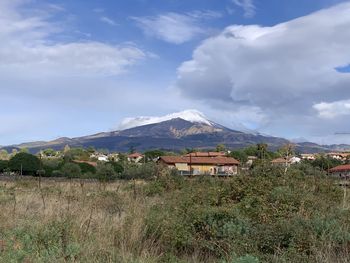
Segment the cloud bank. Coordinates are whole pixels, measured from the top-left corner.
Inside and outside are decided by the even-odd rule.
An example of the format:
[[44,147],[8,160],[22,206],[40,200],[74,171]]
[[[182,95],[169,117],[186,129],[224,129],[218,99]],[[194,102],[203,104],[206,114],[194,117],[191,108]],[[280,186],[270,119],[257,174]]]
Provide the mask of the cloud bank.
[[[349,128],[348,124],[338,117],[350,114],[348,103],[350,96],[350,74],[338,72],[335,68],[348,65],[350,61],[350,51],[349,47],[350,39],[350,3],[348,2],[306,16],[270,27],[264,27],[256,25],[237,25],[229,26],[217,36],[207,39],[194,51],[192,60],[184,62],[178,69],[178,79],[176,85],[183,95],[189,98],[204,101],[213,107],[238,111],[244,106],[248,113],[250,107],[268,118],[255,119],[257,127],[277,132],[296,127],[302,132],[313,133],[322,131],[326,134],[332,133],[334,129],[342,129]],[[333,125],[324,128],[324,117]]]

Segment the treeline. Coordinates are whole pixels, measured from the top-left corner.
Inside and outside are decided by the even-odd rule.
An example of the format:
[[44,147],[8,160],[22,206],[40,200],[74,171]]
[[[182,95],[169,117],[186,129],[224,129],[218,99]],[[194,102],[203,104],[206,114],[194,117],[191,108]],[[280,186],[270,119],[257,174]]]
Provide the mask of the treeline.
[[[31,154],[24,149],[20,152],[16,152],[9,154],[5,150],[0,151],[0,173],[11,175],[26,175],[48,177],[88,178],[106,181],[117,179],[148,179],[157,177],[162,172],[162,168],[156,165],[155,162],[159,156],[184,154],[201,150],[191,148],[185,149],[180,153],[171,152],[167,152],[160,150],[152,150],[144,152],[144,157],[137,164],[129,161],[126,154],[122,153],[108,155],[108,162],[99,162],[96,157],[90,157],[97,153],[108,154],[107,150],[96,150],[92,147],[85,148],[71,148],[66,146],[63,151],[56,151],[52,149],[47,149],[42,151],[36,155]],[[258,144],[246,148],[230,151],[223,145],[219,145],[211,151],[226,151],[228,156],[233,157],[241,162],[241,167],[245,166],[250,156],[256,158],[249,166],[249,171],[255,169],[260,170],[264,173],[269,170],[271,160],[279,157],[298,156],[291,145],[287,145],[276,151],[270,151],[267,144]],[[301,164],[310,169],[314,168],[322,171],[326,171],[331,168],[341,164],[343,162],[329,157],[330,156],[319,154],[315,160],[302,160]]]
[[87,161],[83,161],[79,158],[79,154],[84,152],[80,150],[72,150],[72,152],[65,153],[62,158],[57,158],[49,159],[43,158],[24,152],[17,153],[8,160],[0,160],[0,171],[5,175],[22,175],[46,177],[63,177],[70,178],[97,179],[103,181],[109,181],[117,179],[148,179],[157,176],[160,168],[153,162],[146,162],[138,164],[129,162],[124,154],[119,155],[119,161],[99,162],[94,163]]

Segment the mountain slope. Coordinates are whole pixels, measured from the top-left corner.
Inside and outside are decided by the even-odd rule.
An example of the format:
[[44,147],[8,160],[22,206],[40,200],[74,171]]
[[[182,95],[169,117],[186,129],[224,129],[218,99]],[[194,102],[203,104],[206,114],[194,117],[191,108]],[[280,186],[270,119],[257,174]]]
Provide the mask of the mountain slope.
[[[75,138],[60,138],[56,140],[48,142],[35,142],[6,147],[5,149],[10,150],[13,148],[27,148],[32,152],[36,152],[42,149],[48,148],[61,149],[67,144],[73,147],[85,147],[92,146],[96,148],[103,148],[113,151],[127,152],[131,147],[141,151],[152,149],[161,149],[174,151],[178,151],[187,148],[192,148],[207,149],[214,148],[219,144],[224,144],[231,149],[236,149],[260,143],[267,143],[273,151],[290,141],[282,138],[268,136],[257,134],[253,134],[232,130],[208,120],[204,121],[186,120],[179,117],[172,119],[139,126],[123,130],[108,132],[104,132],[92,135]],[[295,145],[299,152],[316,152],[329,151],[337,146],[322,146],[312,143],[299,143]]]

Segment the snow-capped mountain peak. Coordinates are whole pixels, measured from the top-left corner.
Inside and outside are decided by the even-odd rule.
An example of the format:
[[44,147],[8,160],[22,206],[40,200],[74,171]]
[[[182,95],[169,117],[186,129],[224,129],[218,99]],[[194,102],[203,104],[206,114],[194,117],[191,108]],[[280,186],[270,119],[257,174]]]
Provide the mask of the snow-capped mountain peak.
[[195,123],[202,123],[207,125],[212,126],[212,123],[206,118],[204,114],[197,110],[191,109],[187,110],[185,110],[180,112],[174,113],[169,114],[164,116],[144,116],[132,118],[125,118],[120,124],[118,128],[122,130],[145,125],[158,123],[166,121],[173,119],[180,118],[187,121]]

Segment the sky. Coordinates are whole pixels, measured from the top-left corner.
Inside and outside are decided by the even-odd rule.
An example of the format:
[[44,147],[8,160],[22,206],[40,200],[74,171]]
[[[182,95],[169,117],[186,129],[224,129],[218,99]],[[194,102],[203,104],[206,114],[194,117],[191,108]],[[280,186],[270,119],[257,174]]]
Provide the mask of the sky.
[[38,140],[51,140],[60,137],[74,137],[118,129],[131,117],[142,116],[164,116],[188,109],[195,109],[203,113],[209,119],[233,129],[256,132],[298,140],[307,140],[323,144],[350,143],[350,1],[326,0],[135,0],[0,0],[0,105],[0,146]]

